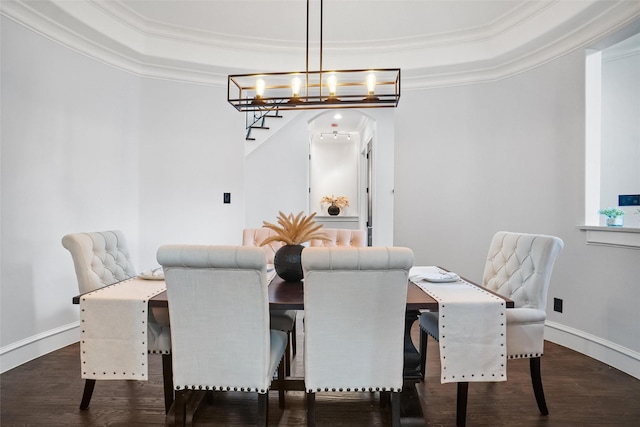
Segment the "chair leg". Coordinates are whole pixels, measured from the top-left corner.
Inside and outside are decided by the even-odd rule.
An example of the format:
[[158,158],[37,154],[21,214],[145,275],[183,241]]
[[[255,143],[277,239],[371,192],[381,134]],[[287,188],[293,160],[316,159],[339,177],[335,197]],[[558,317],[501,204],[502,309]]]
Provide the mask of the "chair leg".
[[420,339],[419,343],[420,363],[421,375],[423,380],[425,379],[426,371],[426,360],[427,344],[428,336],[426,332],[420,328]]
[[315,393],[311,392],[307,392],[307,427],[315,427],[316,425],[315,414]]
[[536,400],[539,410],[542,415],[548,415],[548,411],[544,394],[541,377],[540,361],[541,357],[530,358],[530,366],[531,378],[535,396]]
[[392,427],[400,427],[400,404],[401,392],[392,392],[391,395],[392,418]]
[[279,408],[284,410],[285,406],[285,383],[284,381],[285,369],[283,360],[281,360],[278,369],[278,380],[277,382],[278,386],[278,390]]
[[291,374],[291,358],[290,354],[291,350],[291,345],[290,340],[287,340],[287,345],[285,351],[284,360],[285,358],[285,372],[286,376],[290,376]]
[[186,414],[187,396],[188,390],[179,390],[175,392],[174,425],[177,426],[186,426]]
[[296,322],[294,322],[293,327],[291,333],[291,345],[292,355],[295,356],[297,351],[297,341],[296,337],[297,333],[296,328]]
[[469,382],[457,382],[457,408],[456,423],[457,427],[464,427],[466,424],[466,418],[467,402],[468,390]]
[[268,415],[268,392],[266,393],[258,393],[258,421],[257,425],[260,427],[267,427]]
[[85,410],[88,408],[92,395],[95,386],[96,380],[94,379],[86,379],[82,398],[81,402],[80,407],[81,410]]
[[174,400],[173,382],[172,369],[172,354],[162,354],[163,379],[164,391],[165,409],[165,413],[168,413]]
[[381,391],[380,394],[380,407],[381,409],[385,409],[389,403],[391,398],[391,392],[385,391]]

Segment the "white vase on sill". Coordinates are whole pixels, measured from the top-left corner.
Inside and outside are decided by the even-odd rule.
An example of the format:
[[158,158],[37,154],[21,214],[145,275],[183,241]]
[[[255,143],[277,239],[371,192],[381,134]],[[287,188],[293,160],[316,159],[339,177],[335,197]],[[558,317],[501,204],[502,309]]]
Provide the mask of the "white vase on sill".
[[616,217],[606,217],[606,226],[613,227],[622,227],[624,223],[624,216],[618,216]]

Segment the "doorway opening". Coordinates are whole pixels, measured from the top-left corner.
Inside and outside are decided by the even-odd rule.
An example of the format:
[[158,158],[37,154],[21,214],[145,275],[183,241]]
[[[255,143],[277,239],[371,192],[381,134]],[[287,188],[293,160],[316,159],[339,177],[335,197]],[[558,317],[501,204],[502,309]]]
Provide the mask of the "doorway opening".
[[[372,172],[373,140],[375,121],[358,110],[323,112],[309,121],[309,213],[316,213],[316,221],[328,228],[345,228],[366,230],[368,235],[368,245],[372,244],[373,210]],[[329,212],[331,198],[346,200],[348,204],[343,203],[338,214],[333,211]]]

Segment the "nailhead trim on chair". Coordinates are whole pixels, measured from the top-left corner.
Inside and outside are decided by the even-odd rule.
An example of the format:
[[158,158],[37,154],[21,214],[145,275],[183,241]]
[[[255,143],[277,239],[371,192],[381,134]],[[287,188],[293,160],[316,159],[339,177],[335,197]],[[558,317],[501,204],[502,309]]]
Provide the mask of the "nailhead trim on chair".
[[342,389],[344,388],[337,388],[339,389],[333,388],[330,389],[326,387],[325,388],[307,389],[307,393],[322,392],[341,392],[345,391],[350,392],[350,391],[357,392],[370,392],[379,391],[386,392],[384,391],[395,392],[401,392],[403,388],[385,387],[366,387],[358,388],[360,387]]
[[264,389],[237,387],[222,386],[188,385],[184,386],[175,386],[174,389],[178,391],[183,390],[201,390],[224,391],[232,391],[253,392],[257,392],[263,394],[269,391]]
[[530,358],[539,357],[540,357],[544,355],[541,353],[540,354],[536,353],[534,354],[526,354],[510,355],[506,357],[509,359]]
[[[195,385],[185,385],[184,387],[178,386],[174,386],[175,390],[179,390],[183,389],[185,390],[189,389],[196,390],[196,389],[203,390],[201,389],[216,391],[229,391],[234,390],[232,391],[251,392],[257,392],[263,394],[268,392],[269,390],[246,387],[248,388],[242,387],[238,388],[238,387],[223,386]],[[279,362],[280,363],[282,362],[283,356]]]

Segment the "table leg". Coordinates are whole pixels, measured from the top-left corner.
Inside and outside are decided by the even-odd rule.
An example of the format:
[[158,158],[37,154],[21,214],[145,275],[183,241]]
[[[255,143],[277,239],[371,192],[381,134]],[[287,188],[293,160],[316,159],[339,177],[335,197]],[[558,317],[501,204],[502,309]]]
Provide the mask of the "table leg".
[[422,376],[420,364],[420,355],[413,343],[411,336],[411,330],[413,325],[417,320],[420,313],[416,310],[411,311],[407,311],[405,317],[404,353],[404,376],[405,380],[409,379],[416,380],[422,380]]
[[406,311],[405,324],[404,357],[404,379],[403,388],[401,394],[401,406],[400,411],[402,427],[425,426],[425,422],[420,400],[419,396],[416,389],[416,383],[422,380],[420,361],[420,355],[413,343],[411,336],[411,329],[413,325],[418,318],[419,311]]

